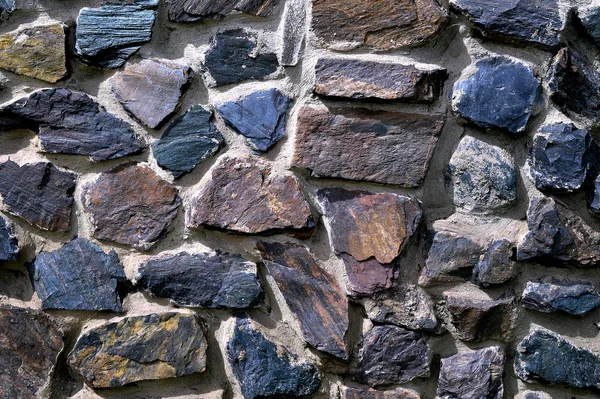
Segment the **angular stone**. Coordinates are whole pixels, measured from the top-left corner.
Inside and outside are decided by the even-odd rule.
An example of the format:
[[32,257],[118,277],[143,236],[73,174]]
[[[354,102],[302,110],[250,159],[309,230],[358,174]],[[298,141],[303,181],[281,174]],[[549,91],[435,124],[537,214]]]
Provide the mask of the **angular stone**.
[[5,211],[20,217],[29,223],[43,230],[54,231],[68,231],[69,229],[76,175],[72,173],[60,170],[51,163],[42,162],[27,164],[21,166],[9,160],[0,164],[0,194]]
[[515,396],[515,399],[554,399],[553,397],[548,394],[544,392],[536,391],[524,391]]
[[92,225],[92,234],[95,238],[133,246],[137,249],[147,250],[153,246],[165,236],[169,225],[176,216],[181,201],[177,194],[177,190],[148,167],[129,163],[116,167],[110,171],[101,173],[97,179],[83,186],[81,199],[85,212]]
[[600,174],[595,179],[591,188],[588,193],[588,207],[591,212],[596,216],[600,216]]
[[80,336],[68,357],[68,364],[72,369],[83,377],[85,383],[94,388],[113,388],[139,381],[171,378],[205,371],[207,342],[197,316],[181,313],[164,313],[124,318],[120,321],[105,324],[87,331]]
[[404,102],[431,103],[437,100],[441,94],[447,74],[445,69],[439,68],[426,70],[410,65],[374,62],[351,59],[334,59],[322,58],[317,61],[315,69],[316,76],[315,93],[325,96],[358,99],[398,100]]
[[277,89],[270,90],[255,92],[238,100],[224,103],[217,107],[217,111],[224,121],[238,133],[245,137],[247,145],[256,152],[266,152],[285,135],[287,111],[292,100]]
[[169,298],[179,305],[207,308],[227,308],[240,309],[251,308],[261,305],[264,299],[264,293],[258,277],[256,264],[245,260],[241,256],[218,252],[190,254],[186,252],[181,252],[176,254],[152,258],[140,266],[137,281],[139,285],[155,296]]
[[12,261],[16,260],[19,253],[19,249],[17,237],[15,235],[12,223],[8,219],[2,215],[0,215],[0,262]]
[[306,2],[302,0],[289,0],[285,2],[283,14],[278,30],[281,37],[281,43],[279,57],[281,66],[296,66],[301,58],[301,53],[302,45],[305,39],[305,28],[307,12]]
[[481,349],[459,353],[441,360],[441,369],[438,383],[436,399],[452,399],[456,398],[469,399],[502,399],[504,391],[502,378],[504,369],[504,355],[500,347],[494,346]]
[[107,255],[100,246],[84,238],[76,238],[55,251],[38,253],[31,267],[31,278],[37,294],[41,301],[43,309],[87,310],[122,312],[121,300],[119,292],[128,281],[126,277],[118,256],[114,250]]
[[287,304],[298,320],[304,337],[307,343],[321,351],[329,353],[341,359],[347,359],[344,337],[348,329],[348,301],[334,277],[322,268],[318,264],[305,247],[291,243],[269,243],[261,241],[258,245],[262,257],[270,273],[275,280]]
[[323,42],[331,49],[343,51],[365,46],[380,50],[387,50],[407,46],[421,45],[431,40],[441,29],[445,25],[447,18],[447,11],[441,8],[435,0],[403,0],[392,2],[353,0],[348,1],[334,0],[312,0],[312,29],[319,40]]
[[583,315],[594,309],[600,305],[600,294],[591,282],[580,282],[556,281],[552,280],[538,282],[532,281],[528,281],[525,286],[521,300],[521,303],[523,307],[541,312],[548,313],[559,311],[565,312],[572,315]]
[[14,307],[9,305],[0,305],[0,369],[0,398],[12,398],[33,399],[47,396],[50,392],[51,378],[59,356],[64,347],[62,332],[56,327],[48,315],[37,310]]
[[352,256],[342,252],[340,255],[343,261],[348,280],[346,286],[348,295],[355,298],[358,297],[370,296],[377,292],[390,288],[399,275],[397,268],[392,264],[382,264],[373,258],[362,261],[358,261]]
[[452,93],[452,110],[466,120],[482,128],[496,128],[505,129],[512,133],[523,133],[530,118],[541,110],[543,104],[542,87],[540,81],[534,76],[531,68],[525,65],[500,56],[483,58],[475,63],[472,71],[455,82]]
[[154,59],[143,59],[139,63],[127,65],[125,69],[115,74],[110,80],[111,87],[118,100],[129,113],[138,121],[151,128],[156,128],[176,111],[181,103],[184,91],[188,86],[193,74],[189,66],[164,59],[152,58]]
[[278,0],[168,0],[168,14],[169,20],[177,22],[189,22],[200,21],[208,19],[221,19],[235,11],[257,16],[269,16],[278,2]]
[[236,323],[233,336],[227,344],[227,355],[235,377],[239,383],[244,399],[254,399],[272,397],[298,398],[313,394],[318,390],[321,384],[321,376],[318,370],[314,365],[304,362],[300,362],[283,347],[279,347],[269,340],[261,333],[250,326],[250,321],[246,319],[238,319]]
[[502,239],[492,242],[485,253],[480,258],[479,262],[473,271],[473,279],[478,285],[486,287],[492,285],[502,284],[514,277],[516,273],[516,266],[514,261],[512,260],[514,247],[513,243],[506,239]]
[[306,233],[312,230],[314,223],[310,209],[294,176],[272,174],[270,167],[255,160],[248,159],[224,158],[212,170],[212,178],[193,199],[186,218],[186,226],[196,228],[202,226],[249,234],[270,234],[286,230]]
[[397,388],[393,390],[381,391],[370,389],[362,389],[346,387],[341,387],[341,399],[420,399],[420,396],[416,392],[401,388]]
[[577,9],[577,14],[586,32],[592,37],[596,44],[600,45],[600,26],[599,22],[600,14],[600,8],[597,4],[592,4],[586,7],[581,7]]
[[417,187],[421,185],[426,173],[440,133],[445,121],[445,116],[376,111],[360,109],[317,109],[306,105],[299,111],[292,166],[309,169],[313,176],[365,181],[409,187]]

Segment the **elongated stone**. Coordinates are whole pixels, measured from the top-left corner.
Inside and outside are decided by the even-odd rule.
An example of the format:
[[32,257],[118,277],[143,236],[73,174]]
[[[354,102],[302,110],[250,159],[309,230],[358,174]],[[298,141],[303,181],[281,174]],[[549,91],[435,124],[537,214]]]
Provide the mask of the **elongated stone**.
[[399,274],[398,269],[392,264],[383,264],[372,258],[362,261],[356,260],[353,256],[346,253],[341,253],[340,255],[343,261],[345,270],[348,278],[346,286],[346,290],[348,295],[355,298],[369,296],[392,287]]
[[171,21],[180,22],[189,22],[200,21],[208,19],[221,19],[233,12],[237,11],[256,16],[269,16],[278,2],[278,0],[168,0],[168,16]]
[[473,280],[478,284],[485,287],[492,285],[500,284],[504,283],[514,277],[516,273],[516,268],[515,263],[512,259],[514,250],[516,249],[512,242],[507,239],[502,239],[492,242],[485,253],[480,258],[479,262],[473,271]]
[[305,28],[307,13],[307,9],[306,2],[302,0],[289,0],[285,2],[285,7],[278,31],[281,36],[281,44],[279,56],[281,66],[296,66],[301,58],[301,51],[305,38]]
[[420,396],[414,391],[401,388],[397,388],[393,390],[381,391],[370,389],[362,389],[346,387],[341,387],[341,399],[420,399]]
[[579,282],[555,281],[528,281],[525,286],[522,296],[521,303],[523,307],[541,312],[548,313],[559,311],[574,315],[583,315],[594,309],[600,305],[600,294],[591,282]]
[[588,202],[588,209],[596,216],[600,216],[600,175],[597,175],[591,187],[588,192],[587,198]]
[[17,258],[19,251],[18,241],[15,235],[12,223],[8,219],[2,215],[0,215],[0,262],[13,261]]

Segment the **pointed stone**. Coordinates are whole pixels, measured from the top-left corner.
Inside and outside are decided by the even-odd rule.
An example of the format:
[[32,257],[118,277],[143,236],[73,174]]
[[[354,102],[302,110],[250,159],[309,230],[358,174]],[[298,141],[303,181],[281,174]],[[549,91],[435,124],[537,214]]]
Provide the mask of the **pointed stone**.
[[414,391],[401,388],[397,388],[392,390],[381,391],[370,389],[362,389],[346,387],[341,387],[341,399],[420,399],[420,396]]
[[398,270],[393,263],[383,264],[372,258],[362,261],[358,261],[352,256],[345,253],[340,253],[348,279],[346,286],[346,290],[348,295],[354,298],[371,296],[376,293],[392,287],[399,274]]
[[515,263],[512,259],[516,248],[508,239],[501,239],[492,242],[485,253],[480,258],[479,262],[473,271],[473,279],[478,285],[486,287],[493,285],[502,284],[516,276],[516,267]]
[[557,281],[552,280],[548,281],[528,281],[525,286],[521,301],[523,307],[541,312],[548,313],[559,311],[565,312],[572,315],[583,315],[600,306],[600,294],[591,282],[579,282]]
[[168,0],[168,16],[171,21],[180,22],[191,22],[212,19],[218,20],[223,18],[233,12],[237,11],[248,14],[262,17],[270,15],[277,4],[279,0]]
[[305,0],[289,0],[285,2],[285,7],[278,31],[281,36],[281,43],[279,57],[280,62],[282,66],[296,66],[301,58],[301,51],[305,38],[307,9]]
[[14,232],[13,226],[9,219],[0,214],[0,262],[12,261],[16,260],[19,253],[19,248],[17,238]]

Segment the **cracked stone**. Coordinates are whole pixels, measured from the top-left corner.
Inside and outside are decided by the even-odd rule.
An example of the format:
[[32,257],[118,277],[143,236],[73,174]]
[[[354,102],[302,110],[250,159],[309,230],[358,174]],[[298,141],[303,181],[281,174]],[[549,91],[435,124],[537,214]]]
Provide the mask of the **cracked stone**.
[[13,225],[10,220],[2,215],[0,215],[0,262],[12,261],[16,260],[19,253],[18,241],[14,231]]
[[221,19],[234,12],[241,12],[247,14],[264,17],[270,15],[277,4],[279,0],[168,0],[168,14],[169,20],[177,22],[191,22],[212,19],[216,20]]
[[525,286],[521,301],[523,307],[541,312],[548,313],[559,311],[565,312],[572,315],[583,315],[600,306],[600,294],[591,282],[579,282],[557,281],[552,280],[548,281],[528,281]]

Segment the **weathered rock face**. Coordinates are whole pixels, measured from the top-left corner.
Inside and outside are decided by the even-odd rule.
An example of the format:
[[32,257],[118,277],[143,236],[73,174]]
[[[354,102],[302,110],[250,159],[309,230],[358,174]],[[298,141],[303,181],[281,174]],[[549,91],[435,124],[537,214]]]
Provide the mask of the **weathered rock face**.
[[286,0],[282,19],[279,26],[279,30],[281,37],[281,46],[279,56],[280,62],[282,66],[293,66],[297,65],[301,57],[302,45],[305,39],[305,29],[307,9],[306,2],[302,0]]
[[43,162],[21,165],[9,160],[0,164],[0,192],[4,209],[10,213],[20,217],[29,223],[43,230],[54,231],[68,231],[69,228],[76,174],[60,170],[51,163]]
[[186,222],[189,227],[197,228],[201,226],[216,228],[239,233],[256,234],[267,234],[285,230],[296,231],[300,233],[310,231],[314,226],[311,212],[296,180],[293,176],[273,175],[269,167],[250,159],[224,158],[212,171],[212,178],[192,201],[191,207],[187,215]]
[[171,378],[205,371],[207,342],[197,316],[180,313],[166,313],[123,318],[121,321],[106,324],[89,330],[80,336],[68,358],[68,362],[71,368],[83,377],[85,383],[94,388],[109,388],[118,387],[138,381]]
[[516,272],[516,267],[515,263],[512,259],[515,248],[512,242],[506,239],[502,239],[492,242],[473,271],[473,280],[479,285],[486,287],[492,285],[501,284],[506,282],[515,276]]
[[394,264],[382,264],[373,258],[362,261],[358,261],[351,255],[342,252],[340,255],[343,261],[345,270],[348,278],[346,286],[346,290],[348,295],[355,298],[360,297],[370,296],[375,293],[392,287],[399,274],[398,270]]
[[99,246],[83,238],[76,238],[53,252],[42,252],[35,258],[30,271],[35,290],[42,302],[42,309],[90,310],[122,312],[121,300],[119,290],[127,281],[122,264],[113,249],[108,255]]
[[413,187],[420,186],[425,176],[440,133],[446,118],[440,115],[413,114],[377,111],[337,109],[317,109],[307,105],[299,111],[292,166],[309,169],[313,176],[365,181]]
[[335,278],[319,266],[315,260],[304,246],[290,243],[285,244],[261,242],[257,245],[269,271],[275,280],[290,309],[298,319],[304,338],[309,344],[317,349],[343,359],[347,358],[344,338],[348,328],[348,300],[342,292]]
[[15,398],[32,399],[41,397],[42,392],[49,388],[52,374],[58,358],[64,347],[62,332],[56,328],[49,316],[42,312],[31,309],[20,308],[7,305],[0,305],[0,364],[0,398]]
[[168,0],[168,16],[171,21],[180,22],[189,22],[200,21],[208,19],[220,19],[225,17],[235,11],[239,11],[248,14],[259,16],[269,16],[279,0],[260,0],[256,1],[244,0]]
[[320,388],[321,378],[317,368],[313,365],[305,362],[299,363],[294,358],[285,348],[279,347],[265,338],[263,334],[251,328],[249,320],[245,319],[238,319],[235,327],[233,336],[227,345],[227,355],[234,374],[239,384],[244,398],[249,399],[272,397],[298,398],[315,393]]
[[597,307],[600,306],[600,294],[591,282],[577,282],[557,281],[543,282],[528,281],[525,286],[521,301],[522,306],[526,308],[546,313],[560,311],[575,315],[583,315]]
[[595,179],[591,188],[588,193],[588,207],[591,212],[595,215],[600,217],[600,174]]
[[119,166],[108,172],[101,173],[96,180],[88,183],[83,187],[81,200],[83,204],[85,213],[92,223],[93,234],[95,238],[132,246],[137,249],[148,250],[165,236],[170,223],[175,217],[181,202],[177,194],[177,190],[147,167],[129,163]]
[[342,399],[420,399],[420,396],[416,392],[401,388],[397,388],[393,390],[385,391],[381,391],[369,389],[362,389],[346,387],[342,387],[341,390]]
[[505,129],[512,133],[523,133],[530,118],[539,112],[543,103],[542,88],[540,81],[535,77],[530,67],[501,56],[483,58],[474,64],[475,71],[472,75],[463,77],[454,84],[452,95],[452,109],[456,114],[482,128],[496,128]]
[[11,261],[15,260],[19,252],[19,249],[17,237],[15,235],[13,227],[11,222],[7,218],[0,214],[0,262]]
[[257,275],[257,268],[255,263],[247,261],[240,256],[219,252],[190,254],[185,251],[177,254],[152,258],[140,266],[137,280],[139,285],[155,296],[169,298],[179,305],[207,308],[225,308],[242,309],[255,307],[261,305],[265,296]]
[[536,391],[524,391],[515,396],[515,399],[553,399],[553,397],[548,394],[544,392]]
[[438,99],[442,91],[447,74],[445,69],[439,68],[428,70],[420,69],[412,65],[407,65],[347,59],[334,59],[322,58],[317,61],[315,69],[316,77],[315,92],[320,95],[331,97],[339,97],[357,99],[369,99],[396,100],[405,102],[432,103]]
[[600,7],[594,4],[592,4],[586,7],[579,7],[577,11],[578,17],[586,31],[594,40],[598,44],[600,44],[600,24],[598,24],[598,18],[600,15]]

